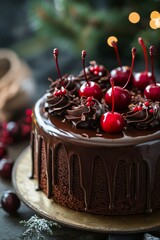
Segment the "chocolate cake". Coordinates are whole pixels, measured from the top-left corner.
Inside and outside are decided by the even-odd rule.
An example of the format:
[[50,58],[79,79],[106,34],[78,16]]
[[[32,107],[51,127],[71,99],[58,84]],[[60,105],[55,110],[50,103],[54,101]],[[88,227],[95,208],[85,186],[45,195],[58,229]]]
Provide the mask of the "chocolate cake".
[[[116,112],[123,118],[122,130],[106,131],[105,121],[108,112],[114,115],[114,108],[105,102],[105,94],[110,88],[110,74],[106,68],[92,61],[89,66],[84,68],[78,76],[68,75],[67,74],[54,81],[52,80],[48,91],[36,102],[33,112],[33,119],[31,139],[32,157],[32,177],[37,179],[37,189],[43,191],[47,197],[52,199],[57,203],[65,207],[79,211],[89,212],[94,214],[113,215],[121,215],[136,214],[150,212],[160,208],[160,104],[159,100],[146,99],[142,90],[134,87],[132,83],[133,76],[129,76],[130,81],[128,89],[130,96],[130,102],[126,108],[117,110],[113,99],[116,92],[115,85],[111,82],[113,94],[112,99],[112,104],[115,105]],[[82,87],[87,82],[91,87],[91,81],[99,85],[101,89],[101,98],[92,96],[81,95]],[[113,125],[117,125],[116,121]],[[155,86],[160,86],[155,83]]]

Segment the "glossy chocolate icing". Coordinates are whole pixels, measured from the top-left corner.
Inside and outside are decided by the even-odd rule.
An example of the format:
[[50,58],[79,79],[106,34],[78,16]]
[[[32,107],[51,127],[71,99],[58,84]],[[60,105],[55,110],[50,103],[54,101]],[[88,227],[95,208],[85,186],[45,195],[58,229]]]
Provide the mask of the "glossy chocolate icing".
[[[120,215],[127,214],[132,214],[144,212],[150,212],[155,209],[160,207],[160,200],[154,201],[153,196],[160,196],[158,177],[156,177],[160,171],[160,127],[153,129],[137,130],[131,126],[126,129],[120,134],[109,134],[101,132],[98,133],[89,129],[80,129],[74,128],[71,124],[64,122],[44,111],[44,104],[46,96],[44,96],[36,103],[33,114],[32,147],[32,156],[33,163],[32,176],[36,178],[38,183],[38,188],[41,188],[48,196],[53,198],[57,202],[72,209],[100,214]],[[78,177],[79,187],[79,191],[77,194],[74,184],[76,178],[75,173],[75,165],[77,165],[79,170]],[[66,183],[66,186],[60,186],[61,181]],[[64,173],[60,172],[61,167],[65,169]],[[64,188],[68,189],[64,194]],[[100,194],[101,199],[97,200]],[[43,155],[41,149],[44,149]],[[100,191],[99,195],[96,191]],[[99,186],[96,188],[96,183]],[[45,171],[44,175],[41,173]]]

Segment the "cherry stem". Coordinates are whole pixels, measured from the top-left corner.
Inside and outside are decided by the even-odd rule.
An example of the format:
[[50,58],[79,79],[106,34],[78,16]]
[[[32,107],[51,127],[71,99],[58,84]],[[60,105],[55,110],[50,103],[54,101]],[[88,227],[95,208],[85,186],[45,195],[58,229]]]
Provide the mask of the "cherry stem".
[[113,102],[115,102],[114,97],[115,92],[114,89],[114,79],[112,78],[110,78],[110,81],[112,89],[112,109],[111,113],[114,114],[114,107],[115,103]]
[[142,38],[140,38],[142,37],[138,38],[138,41],[141,46],[143,50],[144,57],[145,63],[145,71],[148,72],[148,60],[146,47]]
[[114,40],[111,44],[112,44],[112,46],[114,49],[116,56],[119,67],[122,67],[122,64],[120,58],[118,49],[117,44]]
[[152,76],[155,86],[156,84],[154,72],[154,46],[151,46],[149,50],[151,62],[151,64]]
[[123,88],[124,89],[125,89],[130,81],[132,74],[135,61],[136,49],[134,46],[131,51],[132,55],[132,61],[130,69],[130,73],[127,81]]
[[84,50],[82,50],[82,61],[84,74],[85,79],[88,85],[88,80],[86,72],[85,63],[86,51]]
[[58,50],[56,47],[53,51],[53,54],[56,65],[58,75],[61,81],[61,85],[64,87],[65,87],[64,84],[60,70],[58,62]]

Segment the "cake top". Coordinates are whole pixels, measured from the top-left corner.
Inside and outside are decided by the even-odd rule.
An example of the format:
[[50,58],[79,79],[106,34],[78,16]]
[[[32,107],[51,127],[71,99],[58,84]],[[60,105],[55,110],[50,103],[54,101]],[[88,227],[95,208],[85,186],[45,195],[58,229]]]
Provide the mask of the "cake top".
[[[148,63],[145,44],[142,38],[137,39],[143,50],[145,59],[146,67],[145,71],[138,73],[133,72],[134,62],[135,61],[136,49],[132,47],[132,58],[131,67],[127,66],[120,66],[110,71],[105,66],[97,64],[96,61],[91,61],[87,68],[85,64],[86,51],[82,50],[82,62],[83,68],[77,76],[70,74],[61,75],[58,60],[58,49],[54,49],[53,54],[55,60],[59,78],[56,80],[49,79],[51,83],[43,101],[44,101],[44,109],[48,115],[52,120],[59,121],[59,120],[71,127],[73,132],[78,132],[80,128],[85,132],[89,131],[89,136],[103,136],[104,133],[110,135],[114,134],[116,139],[121,135],[125,134],[126,136],[131,131],[133,136],[135,131],[137,136],[145,133],[146,130],[154,133],[160,130],[160,84],[156,82],[154,74],[154,66],[153,62],[154,48],[152,45],[150,48],[150,55],[152,66],[152,71],[148,72]],[[117,52],[117,46],[115,42],[113,42],[113,46]]]

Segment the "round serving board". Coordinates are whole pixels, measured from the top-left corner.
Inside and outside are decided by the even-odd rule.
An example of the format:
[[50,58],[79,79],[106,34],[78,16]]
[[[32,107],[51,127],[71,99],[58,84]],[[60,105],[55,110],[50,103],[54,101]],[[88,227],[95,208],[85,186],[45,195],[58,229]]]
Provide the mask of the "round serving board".
[[48,199],[44,193],[40,191],[36,191],[36,180],[28,178],[31,173],[31,151],[29,146],[19,157],[16,161],[13,170],[12,178],[13,184],[17,194],[24,203],[38,214],[47,219],[52,220],[60,224],[78,229],[104,233],[134,233],[150,231],[157,230],[160,226],[160,211],[156,211],[150,214],[146,214],[126,216],[104,216],[75,211],[61,206],[55,203],[52,199]]

